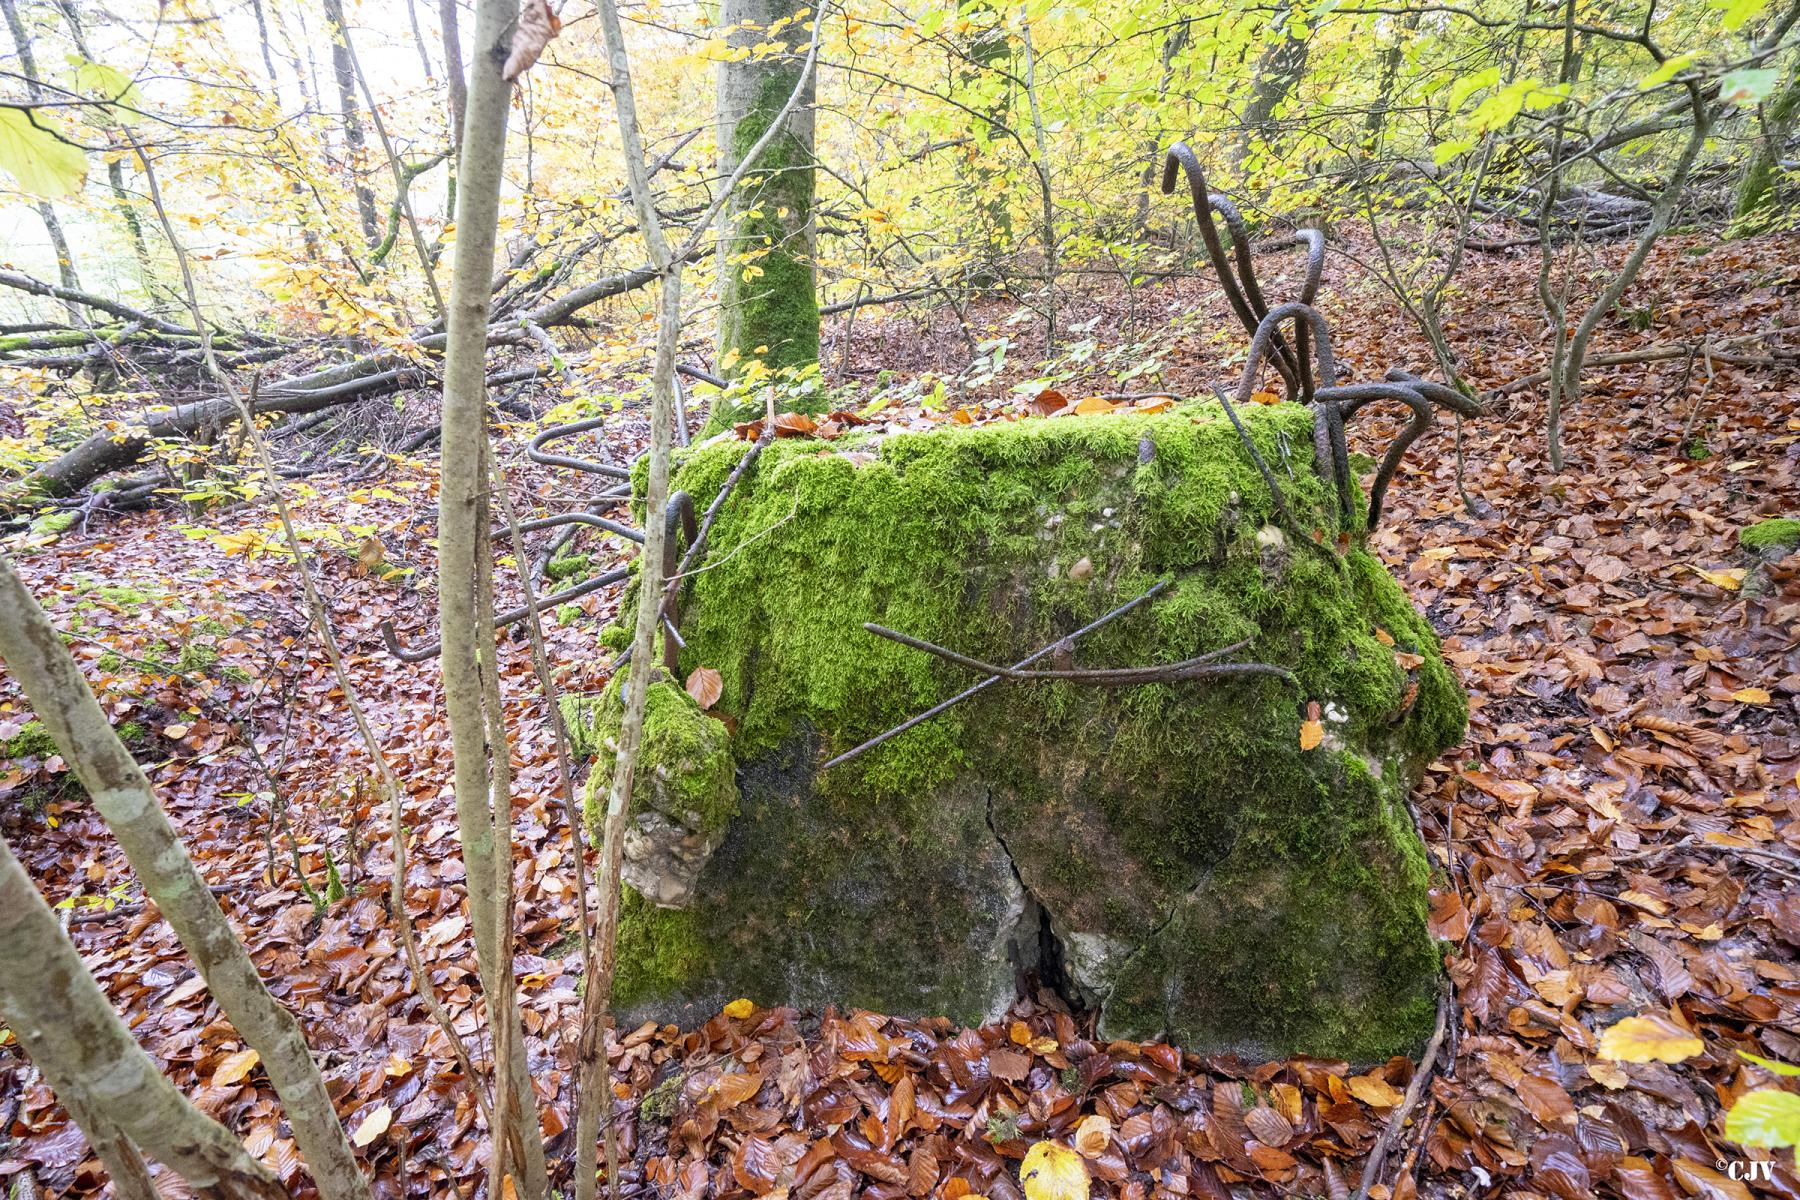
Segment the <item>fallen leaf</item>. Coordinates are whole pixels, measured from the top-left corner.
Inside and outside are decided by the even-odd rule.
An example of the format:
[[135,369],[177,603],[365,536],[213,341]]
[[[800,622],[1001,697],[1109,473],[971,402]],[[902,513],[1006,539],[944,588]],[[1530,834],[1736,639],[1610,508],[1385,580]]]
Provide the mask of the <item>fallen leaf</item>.
[[710,709],[722,696],[722,676],[717,670],[702,666],[690,673],[685,683],[685,690],[696,702],[702,710]]
[[352,1135],[352,1143],[358,1147],[367,1147],[383,1135],[391,1125],[393,1117],[392,1109],[384,1103],[365,1117],[358,1125]]
[[1090,396],[1083,399],[1075,406],[1074,411],[1075,415],[1087,415],[1111,413],[1118,407],[1113,403],[1098,396]]
[[817,428],[817,422],[804,413],[787,412],[778,414],[774,420],[774,427],[777,437],[793,437],[813,434]]
[[260,1061],[259,1053],[254,1049],[243,1049],[226,1056],[215,1070],[211,1082],[213,1086],[222,1088],[233,1086],[241,1082]]
[[1094,1114],[1085,1117],[1077,1127],[1075,1135],[1075,1148],[1085,1159],[1095,1159],[1105,1152],[1111,1140],[1113,1129],[1111,1121],[1104,1115]]
[[1769,703],[1772,697],[1770,692],[1760,687],[1746,687],[1731,693],[1731,699],[1741,703],[1759,705]]
[[1601,1058],[1613,1061],[1642,1063],[1656,1061],[1668,1063],[1679,1063],[1704,1051],[1704,1044],[1697,1036],[1662,1014],[1651,1013],[1625,1018],[1604,1031],[1600,1037],[1598,1053]]
[[1360,1101],[1373,1107],[1384,1108],[1393,1108],[1403,1100],[1403,1093],[1381,1078],[1371,1075],[1361,1075],[1349,1078],[1346,1082],[1351,1094]]
[[1090,1177],[1084,1160],[1073,1150],[1055,1142],[1039,1141],[1027,1151],[1020,1169],[1020,1179],[1027,1200],[1087,1200],[1090,1190]]

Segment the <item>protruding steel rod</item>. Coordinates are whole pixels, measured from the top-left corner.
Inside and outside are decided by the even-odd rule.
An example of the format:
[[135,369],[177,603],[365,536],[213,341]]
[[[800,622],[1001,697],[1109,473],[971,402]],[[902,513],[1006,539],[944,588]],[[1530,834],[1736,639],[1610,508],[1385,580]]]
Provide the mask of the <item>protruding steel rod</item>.
[[[614,570],[584,581],[565,590],[539,598],[535,607],[524,606],[496,615],[494,626],[496,630],[514,624],[533,614],[574,600],[627,577],[630,573],[629,567]],[[383,618],[379,624],[386,650],[395,657],[404,662],[421,662],[436,656],[441,652],[441,643],[434,642],[428,646],[409,650],[399,645],[391,618]]]
[[[998,674],[991,675],[952,697],[918,714],[826,762],[820,769],[824,770],[847,762],[951,708],[1004,678]],[[1138,607],[1164,591],[1172,584],[1170,580],[1161,580],[1139,595],[1061,639],[1041,648],[1014,665],[1012,669],[1022,669],[1063,648],[1071,648],[1077,640]]]
[[550,442],[604,427],[608,418],[601,416],[545,429],[532,439],[527,448],[527,455],[534,462],[627,480],[631,477],[628,467],[549,452],[542,448]]

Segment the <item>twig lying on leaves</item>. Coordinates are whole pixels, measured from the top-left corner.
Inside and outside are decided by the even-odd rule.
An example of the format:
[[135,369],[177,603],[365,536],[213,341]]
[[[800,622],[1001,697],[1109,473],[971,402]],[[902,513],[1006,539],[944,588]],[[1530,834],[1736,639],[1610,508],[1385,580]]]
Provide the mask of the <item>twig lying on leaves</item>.
[[1367,1200],[1372,1188],[1379,1178],[1386,1158],[1405,1123],[1421,1097],[1432,1073],[1449,1025],[1451,1002],[1446,998],[1440,1000],[1436,1025],[1419,1064],[1404,1094],[1401,1104],[1393,1111],[1368,1160],[1353,1200]]

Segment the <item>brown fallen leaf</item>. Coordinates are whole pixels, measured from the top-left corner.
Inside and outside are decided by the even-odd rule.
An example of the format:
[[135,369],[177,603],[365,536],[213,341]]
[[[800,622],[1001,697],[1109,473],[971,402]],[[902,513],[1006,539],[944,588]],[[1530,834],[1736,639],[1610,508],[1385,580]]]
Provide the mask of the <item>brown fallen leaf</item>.
[[709,710],[722,696],[722,676],[716,669],[702,666],[691,672],[685,683],[685,690],[696,702],[702,710]]

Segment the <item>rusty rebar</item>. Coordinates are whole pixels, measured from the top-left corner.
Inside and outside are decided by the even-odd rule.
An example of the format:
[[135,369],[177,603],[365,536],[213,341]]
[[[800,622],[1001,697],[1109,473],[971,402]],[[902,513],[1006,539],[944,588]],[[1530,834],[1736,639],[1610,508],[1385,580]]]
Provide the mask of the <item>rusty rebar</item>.
[[[1000,681],[1004,676],[1000,674],[990,674],[986,678],[932,707],[915,715],[826,762],[820,769],[824,770],[847,762],[949,709]],[[1060,639],[1042,647],[1013,665],[1013,670],[1021,669],[1059,650],[1072,651],[1075,641],[1128,613],[1167,589],[1172,583],[1168,580],[1161,580],[1136,597],[1116,607],[1095,620]]]
[[996,677],[1017,681],[1056,680],[1102,686],[1129,686],[1187,681],[1214,676],[1259,674],[1279,677],[1297,685],[1297,678],[1286,668],[1264,663],[1219,663],[1216,659],[1246,647],[1252,639],[1246,639],[1203,655],[1174,663],[1122,668],[1035,670],[994,665],[935,644],[873,623],[864,623],[865,630],[911,648],[930,653],[956,664]]

